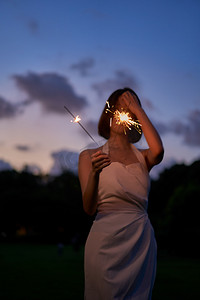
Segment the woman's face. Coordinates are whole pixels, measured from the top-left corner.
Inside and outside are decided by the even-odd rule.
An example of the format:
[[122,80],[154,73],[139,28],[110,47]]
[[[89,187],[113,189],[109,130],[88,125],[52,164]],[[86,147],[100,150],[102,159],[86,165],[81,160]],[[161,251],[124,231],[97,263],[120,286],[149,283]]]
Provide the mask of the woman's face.
[[[129,129],[126,125],[120,122],[119,117],[120,113],[125,112],[123,113],[128,113],[131,118],[135,119],[135,115],[131,113],[131,112],[128,107],[125,103],[123,99],[123,93],[118,99],[114,107],[115,114],[112,117],[111,124],[110,122],[111,131],[118,134],[126,134],[126,133]],[[118,113],[119,111],[119,115]]]

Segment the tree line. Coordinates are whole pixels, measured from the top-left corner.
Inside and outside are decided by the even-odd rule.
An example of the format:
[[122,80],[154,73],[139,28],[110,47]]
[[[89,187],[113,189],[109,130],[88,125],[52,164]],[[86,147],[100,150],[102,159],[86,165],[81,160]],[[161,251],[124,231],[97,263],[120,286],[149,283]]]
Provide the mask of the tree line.
[[[84,212],[82,206],[82,200],[80,186],[78,178],[74,173],[69,172],[65,172],[56,177],[51,177],[31,174],[25,171],[19,172],[13,170],[0,172],[0,232],[2,241],[20,241],[18,240],[37,242],[43,242],[83,244],[86,238],[94,217],[87,216]],[[163,171],[157,180],[152,180],[149,201],[148,213],[155,231],[159,251],[165,251],[176,255],[193,256],[198,256],[200,246],[198,240],[200,232],[199,216],[200,200],[200,160],[190,165],[180,164],[175,165],[170,168]]]
[[172,254],[188,256],[199,256],[200,250],[199,240],[200,234],[199,214],[200,208],[200,159],[190,165],[180,164],[175,165],[170,168],[163,171],[160,175],[159,179],[155,181],[152,181],[152,185],[149,197],[149,215],[155,230],[159,248],[164,249]]

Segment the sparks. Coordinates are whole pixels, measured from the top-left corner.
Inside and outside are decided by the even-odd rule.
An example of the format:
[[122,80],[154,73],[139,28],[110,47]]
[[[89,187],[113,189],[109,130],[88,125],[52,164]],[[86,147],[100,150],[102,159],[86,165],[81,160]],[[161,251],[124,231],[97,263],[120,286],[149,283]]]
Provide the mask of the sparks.
[[107,99],[106,103],[108,107],[109,109],[110,107],[110,105],[108,100]]
[[64,106],[65,110],[74,118],[74,120],[70,122],[77,123],[80,125],[80,126],[87,134],[93,141],[94,143],[95,141],[95,144],[99,147],[98,143],[97,143],[91,135],[86,129],[80,122],[81,118],[80,119],[79,115],[75,116],[74,115],[66,106]]
[[[117,125],[122,125],[124,126],[124,131],[126,135],[126,130],[125,130],[127,127],[130,131],[132,127],[133,126],[141,135],[142,131],[140,127],[141,125],[138,120],[133,120],[129,113],[130,112],[127,112],[123,111],[123,107],[121,112],[118,110],[111,111],[109,103],[110,102],[106,101],[108,108],[106,108],[106,113],[110,112],[111,113],[113,114]],[[114,106],[111,107],[114,108]]]
[[81,119],[78,114],[74,119],[75,120],[71,120],[71,122],[76,123],[77,123],[82,120]]
[[140,129],[141,124],[136,120],[134,121],[131,117],[129,113],[130,112],[124,112],[126,111],[119,112],[121,111],[117,110],[114,112],[114,116],[116,120],[116,124],[118,125],[122,125],[130,130],[131,130],[131,126],[135,126],[134,127],[141,135],[141,127]]

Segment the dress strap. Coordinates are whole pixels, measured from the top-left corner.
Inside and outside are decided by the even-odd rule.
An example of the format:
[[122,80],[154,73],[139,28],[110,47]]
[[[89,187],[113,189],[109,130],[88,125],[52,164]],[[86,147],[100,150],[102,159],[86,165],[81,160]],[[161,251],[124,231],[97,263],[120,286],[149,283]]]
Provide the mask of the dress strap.
[[132,143],[131,145],[133,150],[139,162],[143,165],[144,165],[144,166],[146,169],[148,171],[146,163],[144,157],[141,152],[141,151],[136,148]]
[[[144,166],[147,171],[148,171],[146,163],[144,158],[141,152],[132,144],[131,145],[132,149],[134,152],[139,162]],[[109,155],[109,145],[108,140],[103,146],[102,151],[107,154]]]

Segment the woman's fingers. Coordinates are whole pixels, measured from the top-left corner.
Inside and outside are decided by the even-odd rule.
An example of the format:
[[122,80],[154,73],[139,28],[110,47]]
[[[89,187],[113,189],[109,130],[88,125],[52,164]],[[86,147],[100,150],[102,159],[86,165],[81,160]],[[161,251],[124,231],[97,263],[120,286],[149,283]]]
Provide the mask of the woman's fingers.
[[99,156],[103,154],[105,154],[100,150],[96,152],[91,155],[92,158],[98,157]]
[[93,170],[97,172],[101,172],[103,168],[104,168],[110,164],[111,163],[110,159],[107,154],[106,154],[101,151],[99,151],[95,153],[92,156],[92,164]]
[[100,158],[92,159],[92,164],[93,166],[98,168],[104,165],[105,164],[110,163],[110,159],[108,157],[104,158],[102,157]]
[[110,160],[109,159],[106,159],[102,160],[95,162],[92,163],[94,167],[99,169],[100,168],[101,169],[107,165],[110,164]]
[[110,159],[107,154],[99,154],[98,156],[94,156],[92,157],[92,161],[96,162],[106,159]]
[[131,112],[136,114],[138,108],[140,108],[140,107],[137,97],[128,91],[127,93],[126,91],[123,95],[123,98],[122,98],[124,102],[127,107]]
[[124,103],[125,103],[128,108],[132,100],[132,96],[129,92],[125,92],[122,96],[123,101],[124,99]]

